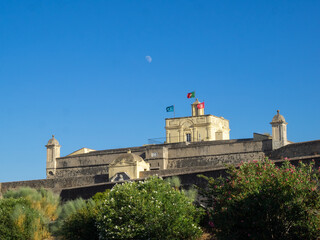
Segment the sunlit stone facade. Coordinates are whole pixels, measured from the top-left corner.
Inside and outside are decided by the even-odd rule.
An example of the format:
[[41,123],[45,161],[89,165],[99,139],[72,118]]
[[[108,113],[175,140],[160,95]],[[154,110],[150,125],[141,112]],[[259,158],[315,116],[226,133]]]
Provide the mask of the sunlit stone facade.
[[223,117],[219,117],[211,115],[204,115],[204,108],[198,110],[197,105],[201,103],[197,99],[191,106],[192,112],[192,116],[187,117],[171,118],[166,118],[166,143],[189,142],[211,141],[216,140],[230,140],[229,131],[230,133],[229,124],[229,120],[224,119]]

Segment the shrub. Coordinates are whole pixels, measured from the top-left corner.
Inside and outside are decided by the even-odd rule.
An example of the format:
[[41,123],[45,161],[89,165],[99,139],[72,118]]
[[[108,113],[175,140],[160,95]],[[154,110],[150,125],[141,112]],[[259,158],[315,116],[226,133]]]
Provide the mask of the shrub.
[[26,235],[21,230],[18,225],[14,218],[12,216],[15,209],[18,205],[26,206],[27,202],[23,199],[15,199],[9,198],[11,199],[1,199],[0,202],[0,239],[10,240],[13,239],[25,239]]
[[5,198],[12,198],[17,199],[22,198],[27,200],[32,208],[38,210],[47,220],[48,221],[55,221],[58,215],[57,211],[60,201],[60,197],[56,194],[49,190],[43,189],[38,189],[38,190],[27,187],[26,187],[15,190],[10,190],[6,192],[3,196]]
[[78,199],[70,201],[68,201],[62,205],[59,206],[57,211],[58,213],[58,217],[56,221],[52,224],[51,223],[50,230],[54,235],[60,235],[62,234],[61,231],[60,231],[64,224],[64,221],[73,214],[75,213],[82,208],[84,208],[86,205],[86,201],[81,198],[78,198]]
[[98,204],[102,203],[107,197],[108,193],[109,195],[110,189],[108,189],[103,192],[99,192],[95,194],[92,198],[92,200],[93,200]]
[[231,167],[227,179],[220,178],[218,179],[207,178],[209,182],[207,191],[202,192],[208,200],[207,203],[210,224],[218,239],[317,239],[320,235],[319,229],[320,227],[319,209],[320,197],[318,186],[318,174],[312,170],[314,164],[308,165],[301,164],[296,168],[287,161],[280,167],[276,167],[272,161],[266,160],[257,162],[257,161],[241,164],[239,168]]
[[0,239],[4,239],[8,240],[15,239],[20,239],[41,240],[50,236],[48,231],[47,224],[42,214],[37,210],[31,207],[30,203],[25,199],[22,198],[18,199],[9,198],[0,200]]
[[184,193],[173,188],[166,182],[156,177],[153,177],[142,182],[128,182],[121,185],[116,185],[107,196],[106,201],[103,202],[99,209],[100,213],[97,220],[97,224],[100,236],[100,239],[168,239],[172,240],[177,239],[194,239],[200,235],[201,231],[198,225],[200,212],[192,205],[192,201],[185,196]]
[[[24,239],[41,240],[50,237],[48,226],[49,222],[56,218],[56,212],[59,201],[59,197],[51,192],[43,189],[37,190],[29,188],[19,188],[21,189],[8,191],[3,195],[4,199],[1,200],[1,211],[4,215],[2,225],[3,229],[7,229],[7,236],[0,239]],[[18,234],[22,236],[18,237],[20,238],[10,237]]]
[[96,217],[98,213],[97,204],[92,200],[88,200],[83,207],[76,210],[76,211],[64,216],[64,220],[60,219],[60,224],[59,235],[64,237],[62,239],[71,240],[79,239],[84,240],[98,240],[98,232],[96,226]]

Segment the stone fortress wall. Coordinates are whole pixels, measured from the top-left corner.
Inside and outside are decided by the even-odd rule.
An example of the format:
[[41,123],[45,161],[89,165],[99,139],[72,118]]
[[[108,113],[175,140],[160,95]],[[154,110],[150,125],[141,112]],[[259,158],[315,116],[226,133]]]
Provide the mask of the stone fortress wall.
[[55,178],[77,177],[82,176],[108,174],[108,168],[109,164],[122,154],[126,153],[130,148],[131,152],[143,158],[146,162],[150,164],[150,168],[154,170],[167,169],[183,168],[199,166],[222,167],[228,164],[251,160],[260,160],[264,158],[266,153],[270,152],[272,144],[270,139],[266,140],[242,139],[237,140],[228,140],[204,142],[186,143],[176,143],[168,144],[148,145],[139,147],[116,149],[100,151],[96,151],[88,153],[68,156],[55,159],[57,163]]
[[210,143],[208,142],[191,144],[188,146],[172,148],[169,149],[168,169],[179,168],[193,167],[198,166],[219,167],[223,167],[227,164],[234,164],[239,163],[242,161],[256,160],[260,160],[264,158],[266,152],[271,151],[271,140],[256,141],[252,139],[229,140]]
[[[135,179],[138,181],[155,174],[157,174],[163,178],[168,178],[174,176],[178,176],[181,182],[183,188],[187,189],[191,186],[195,185],[201,188],[205,188],[207,181],[199,176],[199,174],[209,177],[217,178],[221,176],[226,178],[227,174],[227,168],[215,168],[197,167],[192,170],[189,168],[171,169],[155,171],[150,175],[151,171],[143,172],[143,176],[139,179]],[[63,200],[72,200],[81,197],[87,199],[92,197],[96,193],[105,191],[106,189],[110,189],[117,183],[113,182],[104,183],[86,186],[67,188],[63,189],[60,195]],[[316,169],[320,167],[320,155],[309,157],[298,158],[290,160],[290,163],[296,166],[299,165],[300,160],[306,164],[310,163],[313,160],[315,160],[315,167]],[[285,160],[276,160],[275,163],[277,166],[281,166]]]
[[108,168],[109,164],[122,154],[127,152],[130,149],[133,153],[138,155],[144,158],[145,152],[146,147],[135,147],[131,148],[126,148],[99,151],[95,151],[88,153],[73,155],[68,156],[59,158],[56,159],[57,163],[56,173],[54,177],[55,178],[75,177],[79,176],[94,175],[108,174]]
[[[266,153],[271,152],[271,140],[237,139],[239,140],[229,140],[205,142],[187,143],[179,143],[151,145],[130,148],[133,153],[139,155],[147,162],[157,167],[150,171],[140,172],[142,178],[156,174],[160,176],[170,173],[188,173],[196,170],[200,171],[203,169],[215,169],[232,163],[235,164],[243,161],[263,159]],[[76,187],[84,186],[108,182],[111,176],[108,175],[108,165],[122,154],[127,152],[129,148],[123,148],[121,149],[116,149],[99,151],[63,157],[57,159],[57,168],[55,177],[46,179],[2,183],[1,192],[5,192],[9,189],[15,189],[23,186],[27,186],[37,188],[41,187],[51,189],[59,193],[62,189]],[[164,161],[167,161],[166,169],[161,167]]]
[[[239,139],[229,140],[229,136],[226,140],[212,140],[208,139],[200,141],[194,141],[192,134],[203,126],[203,131],[209,132],[209,126],[191,125],[184,129],[186,136],[191,132],[191,137],[188,142],[186,137],[183,142],[146,145],[138,147],[115,149],[98,151],[84,148],[76,151],[65,157],[60,157],[60,143],[53,137],[48,141],[47,148],[47,179],[15,182],[0,183],[0,195],[9,189],[15,189],[23,186],[27,186],[35,188],[47,188],[62,194],[72,194],[68,197],[86,195],[85,189],[94,189],[99,190],[112,187],[115,183],[109,183],[111,179],[124,169],[138,167],[137,162],[147,163],[148,167],[144,168],[130,179],[142,179],[155,174],[166,177],[171,176],[176,176],[183,177],[187,184],[196,184],[202,182],[196,177],[198,173],[205,173],[209,176],[216,176],[221,173],[225,174],[225,167],[229,164],[238,164],[242,161],[262,160],[267,156],[274,160],[282,159],[286,157],[291,158],[296,162],[300,158],[306,160],[315,159],[320,159],[320,140],[316,141],[300,143],[291,143],[286,140],[286,123],[284,118],[278,111],[271,121],[273,135],[272,137],[262,134],[254,134],[254,137],[249,139]],[[205,115],[203,110],[193,116],[195,119]],[[125,156],[134,156],[131,162]],[[117,173],[113,176],[109,176],[109,172]],[[195,104],[193,104],[193,114],[195,111]],[[114,167],[118,161],[119,165]],[[216,128],[213,124],[211,128]]]
[[315,156],[320,154],[320,140],[314,140],[316,141],[312,141],[293,143],[289,144],[273,151],[268,155],[271,159],[296,158],[310,157]]
[[108,175],[92,175],[90,176],[73,177],[65,178],[43,179],[26,181],[22,181],[6,182],[0,183],[0,195],[10,189],[17,189],[23,187],[29,187],[37,189],[43,188],[47,189],[51,189],[54,192],[59,194],[60,193],[62,189],[82,186],[93,185],[100,183],[104,183],[108,181]]
[[[143,179],[152,175],[156,175],[165,177],[174,176],[178,176],[183,178],[186,184],[202,182],[195,176],[200,173],[206,173],[210,176],[215,176],[225,172],[225,164],[230,163],[236,164],[242,161],[255,160],[261,159],[267,155],[270,159],[282,161],[287,157],[293,162],[297,162],[301,159],[310,161],[315,158],[317,167],[320,162],[320,140],[290,144],[275,150],[271,151],[272,140],[268,139],[263,140],[245,139],[239,139],[237,140],[231,140],[193,143],[183,143],[152,145],[130,148],[132,152],[140,155],[148,162],[156,163],[163,161],[163,152],[168,154],[168,168],[148,171],[140,172],[140,178]],[[16,189],[23,186],[52,189],[55,193],[63,193],[66,198],[72,199],[87,194],[83,191],[90,189],[87,195],[93,194],[100,189],[113,187],[114,183],[108,183],[109,179],[108,174],[100,174],[94,172],[98,161],[90,161],[91,158],[96,159],[97,155],[101,159],[105,159],[110,162],[119,155],[127,152],[128,148],[109,150],[99,151],[65,157],[58,159],[58,167],[65,162],[71,163],[65,167],[59,170],[65,175],[50,179],[44,179],[27,181],[9,182],[0,183],[0,195],[10,189]],[[80,175],[77,171],[80,167],[75,164],[80,162],[87,169],[91,169],[92,175],[88,174]],[[107,171],[108,162],[103,166],[98,166],[106,173]]]
[[[185,168],[190,167],[190,168],[206,166],[209,167],[222,167],[228,164],[235,164],[242,161],[257,160],[261,160],[276,147],[278,148],[288,144],[286,137],[286,123],[284,118],[278,111],[271,121],[273,135],[277,136],[272,139],[269,136],[261,134],[254,134],[254,139],[243,139],[229,140],[229,121],[221,117],[217,117],[212,115],[205,115],[203,108],[198,109],[199,102],[197,98],[191,106],[192,116],[166,119],[166,130],[167,140],[164,144],[150,145],[130,148],[131,155],[142,157],[140,162],[147,166],[141,169],[145,171]],[[97,151],[85,148],[76,151],[64,157],[60,157],[60,145],[57,139],[52,136],[47,145],[47,178],[62,178],[97,175],[108,174],[112,167],[112,173],[119,172],[121,168],[130,171],[136,163],[124,160],[121,161],[117,158],[120,158],[129,151],[129,148],[116,149]],[[171,142],[170,139],[171,132],[176,130],[181,134],[178,142]],[[214,136],[214,132],[218,133],[225,132],[225,136],[219,140]],[[199,132],[205,133],[206,138],[197,139]],[[116,159],[122,166],[114,166]],[[131,179],[140,177],[138,173],[131,177]],[[201,119],[206,121],[203,123],[197,123]],[[169,125],[175,122],[174,126]],[[110,179],[114,176],[109,176]]]

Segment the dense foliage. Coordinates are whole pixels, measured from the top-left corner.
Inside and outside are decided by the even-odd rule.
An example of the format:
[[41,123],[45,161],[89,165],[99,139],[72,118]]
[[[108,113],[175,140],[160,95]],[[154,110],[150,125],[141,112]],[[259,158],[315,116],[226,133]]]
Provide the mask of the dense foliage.
[[109,189],[104,192],[99,192],[95,194],[92,198],[88,200],[84,200],[80,198],[72,201],[68,201],[60,207],[59,212],[60,212],[59,217],[52,227],[52,231],[55,235],[67,240],[81,239],[84,240],[98,240],[98,233],[96,225],[96,220],[98,212],[98,208],[101,203],[106,199],[108,194],[110,191]]
[[100,239],[168,239],[172,240],[177,239],[194,239],[200,235],[201,231],[198,224],[200,213],[192,204],[192,201],[186,197],[184,193],[171,187],[170,184],[157,177],[153,177],[142,182],[130,182],[115,186],[110,192],[100,208],[100,213],[97,222],[98,230],[99,228]]
[[95,194],[92,198],[92,200],[96,202],[98,205],[104,201],[107,197],[108,193],[109,195],[110,189],[108,189],[103,192],[99,192]]
[[59,218],[56,224],[58,232],[56,231],[57,235],[62,236],[66,240],[77,240],[75,239],[84,240],[98,240],[98,232],[96,226],[96,217],[98,213],[98,210],[96,202],[92,200],[86,201],[79,199],[75,201],[69,201],[64,205],[62,213]]
[[29,188],[23,188],[5,193],[4,198],[0,200],[0,239],[10,240],[17,239],[25,239],[36,240],[51,239],[50,233],[59,239],[73,240],[78,239],[87,240],[110,239],[194,239],[200,235],[201,231],[198,225],[200,213],[192,204],[196,194],[195,190],[186,191],[180,190],[181,184],[178,178],[164,180],[154,177],[143,182],[129,182],[122,185],[117,185],[111,190],[101,193],[97,193],[93,198],[88,200],[78,199],[67,202],[60,206],[60,200],[58,196],[49,191],[43,189],[37,190]]
[[8,240],[15,239],[20,239],[41,240],[49,237],[50,235],[48,227],[49,223],[55,219],[57,215],[56,211],[59,203],[59,197],[50,192],[43,189],[37,190],[29,188],[22,188],[15,191],[9,191],[4,194],[4,199],[0,199],[0,239],[4,239]]
[[11,198],[18,199],[22,198],[26,200],[30,205],[32,208],[40,212],[46,220],[47,221],[53,221],[57,219],[58,215],[57,209],[58,209],[60,203],[60,199],[58,195],[53,193],[53,192],[42,188],[37,190],[28,187],[24,187],[17,190],[10,190],[6,192],[3,196],[5,198]]
[[[74,201],[69,201],[58,208],[60,201],[59,197],[51,192],[43,189],[37,190],[29,188],[23,188],[16,191],[8,191],[0,201],[0,239],[10,240],[17,239],[24,239],[37,240],[50,238],[49,224],[53,233],[64,239],[88,239],[92,240],[105,239],[195,239],[201,235],[199,220],[202,214],[192,203],[195,199],[196,191],[192,189],[188,191],[182,190],[179,178],[171,178],[164,181],[156,176],[144,181],[125,183],[103,193],[99,193],[89,200],[78,199]],[[243,163],[238,167],[230,167],[228,178],[208,179],[208,188],[202,192],[206,200],[209,226],[217,239],[320,239],[320,214],[319,171],[314,171],[313,164],[307,165],[300,163],[299,167],[294,167],[287,161],[279,168],[271,160]]]
[[21,199],[17,200],[18,199],[1,199],[0,202],[0,239],[10,240],[13,239],[23,239],[28,235],[24,233],[21,228],[12,216],[15,211],[16,206],[27,206],[27,202],[25,200]]
[[300,166],[296,168],[287,161],[280,167],[276,167],[272,161],[267,160],[242,163],[239,168],[231,167],[229,170],[229,177],[226,179],[221,178],[217,179],[207,178],[209,182],[208,187],[203,193],[208,199],[207,203],[209,218],[209,224],[216,235],[218,239],[317,239],[320,235],[320,219],[319,215],[320,205],[320,196],[318,186],[318,171],[313,171],[313,164],[307,165],[300,163]]

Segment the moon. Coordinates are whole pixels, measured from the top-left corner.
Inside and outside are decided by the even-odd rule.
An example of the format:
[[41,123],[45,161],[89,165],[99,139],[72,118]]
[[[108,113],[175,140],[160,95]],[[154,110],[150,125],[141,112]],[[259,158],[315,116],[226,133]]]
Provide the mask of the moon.
[[152,60],[151,56],[145,56],[146,61],[149,63],[153,62],[152,61]]

